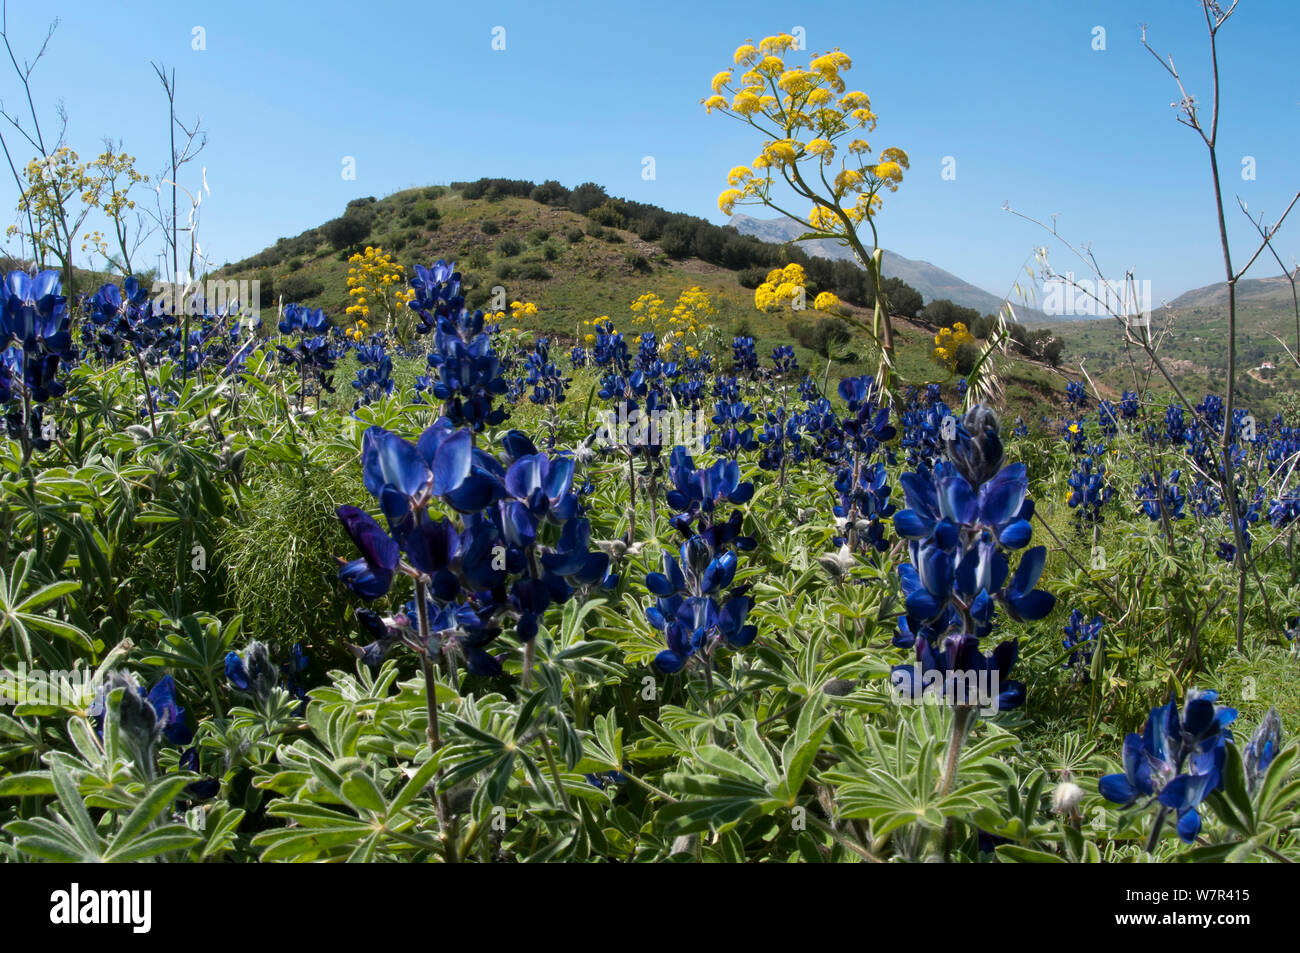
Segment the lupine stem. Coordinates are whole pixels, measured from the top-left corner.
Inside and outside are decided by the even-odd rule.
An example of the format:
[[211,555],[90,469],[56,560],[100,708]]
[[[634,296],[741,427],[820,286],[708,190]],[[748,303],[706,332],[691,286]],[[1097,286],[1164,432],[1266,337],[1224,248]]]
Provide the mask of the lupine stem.
[[634,466],[634,457],[629,453],[628,458],[628,472],[630,495],[628,542],[629,546],[635,542],[636,532],[636,510],[637,506],[636,491],[636,476]]
[[[432,757],[437,757],[442,744],[439,730],[437,706],[437,683],[433,661],[429,654],[431,634],[429,624],[427,605],[427,583],[418,577],[415,583],[415,595],[419,640],[425,651],[421,654],[421,662],[426,688],[426,706],[428,721],[426,733]],[[445,793],[438,790],[438,786],[442,779],[442,771],[439,767],[434,776],[434,801],[446,863],[457,863],[456,831],[452,821]]]
[[556,785],[561,802],[566,812],[571,809],[567,792],[552,750],[550,737],[543,733],[542,738],[542,744],[551,775]]
[[[947,796],[953,787],[958,772],[961,750],[974,719],[975,707],[968,705],[958,705],[954,707],[952,732],[949,743],[944,773],[939,792],[940,798]],[[944,825],[941,837],[942,859],[946,862],[950,853],[955,821],[950,816]]]
[[975,710],[974,706],[966,705],[954,706],[954,713],[952,730],[943,777],[939,793],[940,797],[946,796],[951,790],[957,774],[961,749],[965,741]]
[[523,667],[521,681],[521,690],[525,692],[529,690],[531,683],[531,676],[534,663],[535,648],[533,639],[529,639],[524,644],[524,652]]
[[136,364],[144,392],[147,408],[151,423],[151,430],[154,437],[158,437],[158,431],[154,408],[154,404],[147,377],[147,373],[139,349],[134,349]]
[[1156,849],[1162,829],[1170,809],[1162,806],[1154,822],[1151,833],[1146,846],[1146,851],[1149,855]]

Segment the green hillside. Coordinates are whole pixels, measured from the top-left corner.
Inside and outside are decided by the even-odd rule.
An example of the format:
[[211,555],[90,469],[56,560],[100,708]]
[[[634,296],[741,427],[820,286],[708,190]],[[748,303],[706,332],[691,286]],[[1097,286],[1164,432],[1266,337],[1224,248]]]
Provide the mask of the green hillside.
[[[508,299],[536,303],[540,313],[526,324],[569,345],[586,330],[581,322],[608,315],[624,332],[637,333],[628,305],[647,291],[671,301],[684,290],[696,286],[709,291],[717,306],[716,327],[724,339],[743,333],[754,336],[760,355],[779,344],[793,344],[791,322],[822,320],[815,311],[799,316],[763,313],[753,307],[753,289],[767,268],[731,268],[690,255],[669,256],[664,237],[649,241],[630,227],[601,225],[601,205],[586,214],[525,197],[491,194],[467,199],[464,185],[405,190],[383,198],[352,203],[350,210],[363,209],[370,226],[365,238],[339,250],[329,239],[328,225],[314,228],[219,270],[215,277],[260,280],[263,309],[293,301],[324,309],[336,324],[346,325],[348,257],[368,245],[380,246],[406,268],[441,258],[457,262],[470,304],[486,307],[495,286],[504,287]],[[999,365],[1011,411],[1035,421],[1060,400],[1069,366],[1058,368],[1010,354]],[[928,359],[935,329],[916,316],[894,315],[899,363],[908,380],[942,380],[944,371]],[[843,348],[849,359],[834,362],[830,373],[843,376],[872,369],[870,341],[862,335]],[[740,237],[734,229],[709,227],[760,247],[780,262],[809,259],[797,249]],[[819,376],[827,371],[827,360],[796,342],[799,364]],[[871,312],[841,293],[845,311],[867,320]],[[840,290],[809,281],[809,301],[820,290]]]

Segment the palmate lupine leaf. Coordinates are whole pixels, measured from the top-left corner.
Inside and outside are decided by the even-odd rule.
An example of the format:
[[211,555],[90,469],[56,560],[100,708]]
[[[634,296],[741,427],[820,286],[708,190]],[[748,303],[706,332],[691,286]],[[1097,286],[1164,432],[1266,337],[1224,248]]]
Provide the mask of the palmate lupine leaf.
[[134,862],[169,852],[184,850],[200,842],[202,837],[181,824],[151,825],[171,805],[190,779],[185,776],[167,776],[156,782],[126,815],[118,829],[106,840],[100,835],[71,774],[56,759],[51,765],[49,777],[60,810],[50,810],[51,816],[13,822],[4,829],[14,836],[16,850],[31,857],[62,862]]
[[71,624],[39,610],[78,589],[81,583],[70,580],[51,582],[33,591],[27,591],[27,584],[36,552],[29,550],[19,556],[8,573],[0,567],[0,634],[9,632],[27,657],[31,659],[31,646],[29,629],[50,633],[88,650],[93,650],[93,644],[84,631]]

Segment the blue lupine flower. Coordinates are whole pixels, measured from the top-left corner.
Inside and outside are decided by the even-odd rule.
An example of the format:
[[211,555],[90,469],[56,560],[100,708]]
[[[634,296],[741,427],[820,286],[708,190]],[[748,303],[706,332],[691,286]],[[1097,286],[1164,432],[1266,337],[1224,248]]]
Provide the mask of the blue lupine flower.
[[[11,271],[0,286],[0,403],[14,402],[16,407],[4,416],[9,435],[23,439],[25,454],[32,448],[47,449],[50,444],[43,421],[43,404],[63,395],[66,388],[58,378],[59,366],[71,362],[75,356],[70,331],[70,315],[57,271],[47,270],[34,276],[22,271]],[[24,394],[31,400],[31,412],[25,412],[16,398]]]
[[742,373],[752,377],[758,369],[758,359],[755,349],[755,343],[753,338],[749,336],[736,336],[732,342],[734,370],[738,373]]
[[740,401],[717,403],[712,421],[717,428],[708,433],[708,446],[734,458],[741,451],[753,451],[758,449],[758,444],[754,437],[752,426],[741,430],[742,425],[753,423],[757,418],[748,405]]
[[1186,843],[1194,843],[1202,823],[1197,809],[1205,798],[1221,786],[1227,742],[1233,739],[1227,727],[1238,715],[1235,709],[1216,705],[1217,692],[1192,690],[1181,714],[1172,694],[1168,704],[1151,710],[1144,734],[1127,734],[1123,748],[1124,773],[1103,776],[1099,782],[1099,792],[1110,801],[1128,807],[1143,797],[1154,797],[1165,809],[1177,812],[1177,835]]
[[611,770],[600,774],[591,773],[584,775],[584,778],[593,786],[603,791],[612,785],[627,783],[628,779],[624,772]]
[[489,334],[483,331],[467,342],[455,334],[448,333],[440,326],[435,334],[434,349],[427,355],[427,364],[438,371],[438,380],[431,389],[432,396],[444,402],[443,414],[456,426],[469,425],[477,432],[500,423],[507,417],[504,410],[493,406],[495,399],[508,391],[498,355],[493,351]]
[[1198,415],[1202,417],[1208,426],[1213,430],[1221,432],[1224,423],[1225,405],[1222,397],[1212,394],[1207,394],[1195,409]]
[[1032,514],[1032,504],[1027,508],[1028,477],[1025,465],[1019,463],[1006,466],[994,477],[981,485],[977,493],[966,478],[944,461],[935,466],[934,475],[928,479],[914,473],[905,473],[900,478],[908,506],[894,515],[895,528],[901,537],[915,540],[931,536],[940,521],[984,527],[992,531],[1002,545],[1015,549],[1026,546],[1033,531],[1028,519]]
[[[1003,643],[988,657],[979,652],[977,641],[992,630],[996,605],[1001,604],[1012,618],[1030,622],[1045,617],[1055,605],[1055,596],[1036,587],[1047,556],[1044,546],[1027,549],[1012,576],[1005,551],[1025,548],[1031,539],[1033,504],[1027,497],[1028,477],[1023,463],[1002,467],[1003,453],[996,416],[981,404],[959,421],[951,420],[944,446],[945,459],[900,477],[908,506],[894,515],[895,529],[909,541],[910,563],[897,568],[904,596],[905,617],[899,620],[895,645],[913,647],[926,672],[917,673],[912,665],[896,667],[896,686],[915,695],[917,677],[938,673],[1004,681],[1019,652],[1014,642]],[[1023,685],[1010,683],[998,707],[1011,707],[1023,701]]]
[[1172,470],[1167,481],[1159,474],[1153,478],[1148,474],[1142,475],[1135,497],[1150,520],[1155,521],[1162,519],[1162,505],[1171,520],[1178,520],[1182,518],[1186,497],[1179,485],[1181,470]]
[[973,408],[963,417],[956,420],[951,439],[944,437],[940,427],[944,455],[972,487],[980,487],[1001,469],[1004,456],[1004,450],[999,436],[997,419],[992,410],[983,403]]
[[323,309],[312,309],[295,303],[285,305],[282,314],[282,318],[278,325],[281,334],[306,333],[318,335],[326,331],[330,325]]
[[989,656],[979,650],[979,639],[970,635],[953,635],[945,640],[941,649],[937,650],[924,639],[916,640],[917,663],[910,665],[896,665],[891,671],[891,684],[900,697],[910,701],[922,701],[929,692],[952,705],[993,708],[998,711],[1006,711],[1024,704],[1025,685],[1008,677],[1018,657],[1018,640],[1000,643]]
[[1125,420],[1131,420],[1136,419],[1139,413],[1139,401],[1137,393],[1131,391],[1123,390],[1119,407],[1121,415]]
[[[188,798],[199,801],[206,800],[216,797],[220,790],[221,783],[219,779],[212,776],[208,776],[185,786],[184,793]],[[198,774],[201,770],[198,749],[194,747],[189,747],[183,751],[178,761],[178,766],[180,770]]]
[[1249,791],[1253,794],[1282,746],[1282,731],[1281,720],[1274,708],[1270,708],[1246,747],[1243,757]]
[[1300,490],[1293,490],[1272,501],[1269,508],[1268,517],[1271,524],[1278,529],[1284,528],[1300,520]]
[[392,360],[384,351],[382,346],[363,346],[357,348],[357,358],[361,366],[358,370],[356,379],[351,384],[360,393],[353,407],[354,412],[361,407],[381,398],[392,394],[395,386],[392,377]]
[[277,669],[271,664],[268,647],[260,641],[252,641],[242,652],[228,651],[225,661],[225,673],[228,681],[232,687],[239,691],[252,696],[263,704],[269,699],[278,682],[279,677]]
[[1102,507],[1113,496],[1113,489],[1106,481],[1107,472],[1104,466],[1097,466],[1091,456],[1084,456],[1068,478],[1068,485],[1073,489],[1066,502],[1072,509],[1076,509],[1080,527],[1084,525],[1095,525],[1102,521]]
[[177,704],[175,683],[172,675],[164,675],[146,694],[133,676],[117,672],[111,672],[106,683],[98,688],[87,713],[95,725],[97,733],[102,736],[107,709],[107,696],[120,687],[124,691],[118,712],[119,726],[145,763],[151,768],[153,763],[153,751],[158,741],[164,738],[175,745],[187,745],[193,736],[185,720],[185,711]]
[[327,372],[333,370],[338,353],[323,333],[331,327],[322,309],[310,309],[297,304],[286,304],[283,310],[279,328],[282,334],[299,336],[292,347],[277,343],[276,348],[282,362],[296,366],[300,376],[299,405],[301,409],[310,381],[319,402],[320,392],[333,392],[333,376]]
[[571,379],[562,376],[556,366],[549,358],[549,344],[545,338],[539,338],[534,344],[534,348],[525,356],[525,375],[522,382],[525,387],[531,387],[530,401],[536,404],[555,406],[564,402],[566,396],[565,391]]
[[[876,463],[857,467],[855,482],[853,467],[844,467],[836,474],[835,487],[840,495],[840,501],[833,509],[834,514],[848,529],[848,538],[881,552],[889,548],[883,521],[895,514],[895,505],[889,500],[892,492],[884,464]],[[846,537],[832,537],[834,545],[844,545]]]
[[1087,680],[1089,676],[1086,670],[1090,664],[1100,638],[1103,622],[1101,616],[1094,616],[1091,621],[1086,621],[1080,609],[1073,609],[1064,629],[1063,647],[1072,652],[1064,666],[1082,670],[1083,679]]
[[772,357],[775,373],[783,375],[798,370],[798,364],[793,347],[789,345],[777,345],[772,352]]
[[1178,445],[1183,444],[1187,437],[1187,429],[1182,407],[1177,405],[1169,405],[1166,410],[1165,418],[1166,430],[1166,437],[1171,444]]
[[339,571],[339,578],[350,591],[364,599],[373,600],[386,595],[391,586],[394,573],[401,556],[400,547],[367,512],[350,505],[338,507],[337,515],[362,554],[359,558],[343,564]]
[[715,521],[716,506],[725,501],[738,505],[753,497],[753,484],[740,482],[739,468],[734,461],[722,460],[707,468],[698,468],[682,446],[670,452],[669,469],[675,488],[668,493],[669,505],[680,511],[670,522],[684,537],[677,556],[665,551],[662,558],[662,572],[647,574],[644,584],[658,600],[645,610],[647,620],[664,634],[667,648],[656,656],[655,667],[664,674],[682,670],[692,658],[697,658],[709,673],[718,647],[744,648],[753,642],[758,630],[746,621],[752,604],[747,586],[732,587],[739,564],[737,552],[754,549],[756,541],[741,534],[743,515],[736,509],[726,521]]

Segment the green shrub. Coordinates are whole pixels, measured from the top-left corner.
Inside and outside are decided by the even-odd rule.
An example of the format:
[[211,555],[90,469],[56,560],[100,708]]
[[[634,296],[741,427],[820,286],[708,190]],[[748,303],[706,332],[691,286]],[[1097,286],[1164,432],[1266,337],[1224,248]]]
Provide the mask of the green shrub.
[[842,349],[852,340],[852,334],[850,326],[839,318],[828,317],[809,321],[793,321],[788,325],[790,333],[798,343],[824,358],[834,357],[850,364],[856,360],[856,355],[843,353]]
[[308,275],[300,274],[290,274],[279,279],[278,286],[278,293],[284,296],[286,302],[296,302],[315,297],[321,294],[324,289],[322,283]]
[[326,238],[336,250],[345,250],[355,246],[369,237],[377,221],[377,213],[372,205],[350,203],[343,216],[326,223],[322,228]]
[[426,199],[422,199],[414,204],[406,217],[407,224],[414,226],[427,226],[435,229],[440,221],[440,214],[433,202]]
[[259,308],[269,308],[274,306],[276,302],[276,294],[275,281],[268,269],[262,269],[255,273],[254,277],[259,283]]
[[974,368],[982,349],[979,345],[973,342],[967,342],[960,345],[957,352],[956,365],[957,372],[963,376],[969,375]]
[[587,216],[593,221],[611,228],[625,228],[627,224],[626,218],[621,205],[617,200],[610,199],[590,211]]
[[566,201],[568,208],[579,214],[584,214],[606,202],[608,195],[604,188],[594,183],[587,182],[580,185],[570,192]]
[[550,280],[554,275],[540,263],[532,263],[524,266],[519,270],[518,277],[526,280],[541,281]]
[[565,204],[571,192],[557,181],[553,180],[547,180],[533,189],[530,193],[530,197],[533,201],[549,205],[561,205]]
[[335,556],[351,557],[354,547],[336,517],[336,508],[343,503],[358,503],[358,489],[350,469],[336,461],[314,463],[300,468],[275,465],[251,471],[238,516],[230,521],[220,534],[218,557],[225,569],[231,609],[243,613],[248,634],[286,648],[298,640],[339,645],[341,633],[348,630],[346,600],[340,597]]

